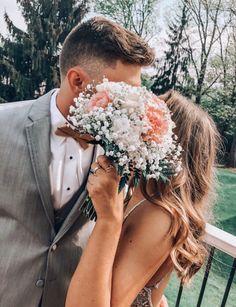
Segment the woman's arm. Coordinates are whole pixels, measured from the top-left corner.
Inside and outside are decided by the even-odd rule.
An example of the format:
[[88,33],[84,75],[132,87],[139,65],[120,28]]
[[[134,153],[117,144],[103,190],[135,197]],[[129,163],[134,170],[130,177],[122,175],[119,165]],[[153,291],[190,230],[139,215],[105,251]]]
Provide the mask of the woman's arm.
[[[98,169],[95,175],[90,175],[89,179],[88,190],[91,197],[97,213],[97,221],[83,253],[78,266],[71,281],[68,292],[65,307],[110,307],[111,295],[111,285],[112,269],[116,251],[121,231],[123,219],[123,193],[118,194],[118,190],[119,178],[116,173],[115,168],[107,170],[107,167],[112,164],[103,156],[99,156],[98,161],[102,169]],[[99,164],[93,164],[93,170]]]
[[112,176],[103,171],[98,170],[98,176],[92,176],[89,183],[90,197],[91,195],[98,216],[97,223],[86,247],[70,284],[66,303],[66,307],[87,307],[91,306],[102,307],[125,307],[130,306],[138,294],[164,262],[169,255],[172,247],[172,238],[169,233],[171,223],[171,219],[169,215],[157,206],[148,202],[140,206],[128,217],[123,225],[123,193],[117,194],[119,180],[114,172]]
[[93,307],[110,307],[111,293],[111,281],[112,269],[121,230],[121,224],[114,219],[114,221],[98,220],[94,228],[84,252],[83,253],[78,266],[75,272],[70,285],[66,302],[66,307]]
[[171,272],[164,277],[160,283],[158,288],[154,288],[152,291],[152,301],[153,307],[168,307],[168,304],[166,299],[164,295],[165,288],[166,288],[170,278],[171,274]]

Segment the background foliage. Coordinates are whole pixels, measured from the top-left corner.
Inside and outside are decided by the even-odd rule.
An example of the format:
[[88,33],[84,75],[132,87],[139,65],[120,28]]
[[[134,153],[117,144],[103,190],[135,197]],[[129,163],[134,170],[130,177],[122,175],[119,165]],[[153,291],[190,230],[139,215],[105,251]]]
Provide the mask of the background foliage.
[[17,0],[27,27],[27,31],[25,32],[16,27],[10,19],[7,13],[5,13],[5,20],[7,24],[9,34],[6,38],[1,35],[0,40],[0,93],[2,100],[10,101],[36,98],[36,97],[59,85],[58,55],[61,46],[65,38],[72,28],[84,17],[88,10],[86,1],[66,0],[55,1],[37,0]]

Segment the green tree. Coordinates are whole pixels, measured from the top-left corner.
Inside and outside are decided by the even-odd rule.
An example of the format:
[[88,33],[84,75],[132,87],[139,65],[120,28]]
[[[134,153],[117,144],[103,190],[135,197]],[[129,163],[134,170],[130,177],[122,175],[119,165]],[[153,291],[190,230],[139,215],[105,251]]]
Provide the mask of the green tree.
[[179,90],[185,94],[190,95],[189,91],[192,87],[193,80],[190,78],[189,71],[189,65],[190,61],[188,48],[186,47],[186,43],[185,30],[188,25],[189,18],[189,14],[185,4],[179,7],[180,11],[174,19],[174,20],[169,23],[167,31],[168,35],[166,41],[167,49],[164,53],[163,59],[157,59],[157,73],[154,78],[154,82],[152,86],[153,92],[157,94],[161,94],[171,89],[175,89]]
[[94,1],[95,5],[95,11],[113,19],[128,29],[143,37],[148,38],[153,34],[153,30],[157,30],[155,27],[155,20],[157,17],[157,7],[159,0],[113,0],[109,1],[99,0]]
[[225,13],[228,9],[226,1],[218,0],[182,0],[185,5],[186,5],[190,15],[190,28],[186,36],[188,43],[192,67],[195,72],[196,85],[195,90],[195,101],[197,104],[201,104],[202,97],[206,94],[217,81],[219,77],[217,74],[208,84],[206,81],[206,77],[209,67],[209,62],[214,50],[214,46],[218,43],[224,32],[227,27],[228,21],[225,15]]
[[9,33],[6,38],[1,35],[0,40],[0,82],[1,98],[8,101],[24,99],[28,99],[42,95],[47,91],[59,85],[59,80],[58,57],[61,46],[65,38],[70,31],[85,15],[88,9],[86,0],[77,1],[75,0],[55,0],[51,1],[41,0],[17,0],[20,9],[25,21],[27,28],[26,32],[21,30],[15,26],[5,12],[5,19]]
[[231,167],[236,167],[236,161],[235,156],[230,157],[235,153],[235,146],[236,146],[235,142],[236,120],[236,109],[234,105],[230,100],[223,92],[219,91],[215,91],[211,98],[206,98],[206,97],[202,99],[202,107],[207,110],[212,117],[216,123],[224,144],[224,159],[223,163]]
[[[219,37],[219,44],[218,53],[210,59],[209,64],[210,69],[206,75],[206,82],[209,83],[218,75],[217,82],[212,88],[202,99],[202,104],[213,117],[217,124],[223,138],[226,152],[225,159],[227,166],[232,167],[236,167],[236,15],[232,14],[229,19],[229,22],[227,26],[227,31],[225,31],[224,35]],[[219,32],[220,29],[216,28]]]

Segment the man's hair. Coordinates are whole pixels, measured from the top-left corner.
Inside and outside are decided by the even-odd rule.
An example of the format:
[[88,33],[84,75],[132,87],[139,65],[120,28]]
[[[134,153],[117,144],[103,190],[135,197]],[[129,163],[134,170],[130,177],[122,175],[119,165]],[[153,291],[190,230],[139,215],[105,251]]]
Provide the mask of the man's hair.
[[98,68],[97,64],[101,63],[105,66],[115,66],[117,60],[120,60],[124,63],[145,66],[151,65],[155,59],[155,55],[152,48],[140,37],[136,34],[128,30],[116,23],[102,17],[94,17],[76,26],[68,35],[63,45],[60,56],[60,73],[62,78],[65,77],[69,69],[78,65],[85,69],[90,74],[94,74]]

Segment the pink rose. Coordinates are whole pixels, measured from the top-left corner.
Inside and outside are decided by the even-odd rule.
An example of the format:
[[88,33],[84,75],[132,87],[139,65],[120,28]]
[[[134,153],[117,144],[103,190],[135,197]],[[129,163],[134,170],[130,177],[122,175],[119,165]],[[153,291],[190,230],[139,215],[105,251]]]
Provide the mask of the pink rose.
[[92,111],[94,107],[101,107],[105,109],[111,101],[111,100],[107,91],[100,91],[102,92],[98,92],[92,96],[88,104],[88,111]]
[[151,128],[143,138],[147,141],[155,141],[156,143],[160,143],[165,135],[168,131],[168,123],[165,118],[165,110],[163,102],[160,100],[155,100],[158,104],[158,106],[150,106],[148,105],[146,109],[146,116],[148,120],[151,127]]

